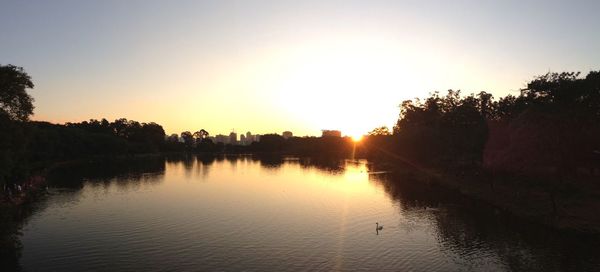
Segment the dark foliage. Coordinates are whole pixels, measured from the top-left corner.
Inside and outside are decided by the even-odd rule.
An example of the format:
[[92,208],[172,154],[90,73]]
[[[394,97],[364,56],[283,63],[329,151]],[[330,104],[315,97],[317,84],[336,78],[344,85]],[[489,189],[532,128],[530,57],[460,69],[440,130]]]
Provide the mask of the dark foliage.
[[544,172],[562,176],[573,175],[580,167],[589,168],[593,176],[598,168],[598,156],[600,152],[600,72],[591,72],[584,78],[578,73],[551,73],[535,78],[516,96],[511,95],[495,100],[491,94],[484,92],[462,96],[460,91],[449,90],[445,95],[435,92],[425,99],[408,100],[402,103],[399,118],[391,133],[386,127],[375,128],[359,144],[346,137],[294,137],[287,139],[275,134],[263,135],[260,141],[247,146],[213,143],[209,138],[209,132],[203,129],[194,132],[186,131],[166,137],[163,128],[155,123],[142,123],[122,118],[111,122],[105,119],[60,125],[43,122],[25,122],[33,110],[32,99],[25,90],[33,87],[30,77],[19,67],[9,65],[0,67],[0,182],[6,184],[21,181],[37,163],[94,156],[108,156],[159,152],[252,153],[277,153],[295,155],[322,155],[344,157],[366,157],[378,159],[398,159],[410,164],[446,169],[465,168],[538,175]]
[[598,167],[599,162],[596,155],[600,149],[600,72],[592,72],[581,78],[579,73],[550,73],[536,78],[527,84],[518,97],[510,95],[496,100],[488,93],[483,92],[462,97],[459,91],[449,90],[445,96],[435,93],[425,100],[404,101],[401,106],[400,116],[394,130],[393,141],[384,143],[371,137],[365,139],[365,146],[376,146],[413,163],[446,169],[467,166],[473,169],[485,168],[489,170],[539,176],[543,174],[562,177],[575,174],[579,168],[589,167],[592,174]]
[[35,87],[30,77],[23,69],[23,68],[12,65],[0,66],[0,114],[7,115],[11,120],[27,121],[30,115],[33,114],[33,99],[26,91],[26,89]]
[[51,161],[66,160],[99,156],[109,156],[126,155],[159,152],[165,143],[164,129],[159,125],[154,123],[142,123],[120,119],[110,122],[105,119],[100,121],[96,120],[85,121],[80,123],[69,123],[62,125],[36,121],[28,122],[15,121],[5,116],[0,115],[0,122],[3,128],[8,128],[0,133],[0,181],[5,184],[17,183],[25,179],[33,169],[40,167]]

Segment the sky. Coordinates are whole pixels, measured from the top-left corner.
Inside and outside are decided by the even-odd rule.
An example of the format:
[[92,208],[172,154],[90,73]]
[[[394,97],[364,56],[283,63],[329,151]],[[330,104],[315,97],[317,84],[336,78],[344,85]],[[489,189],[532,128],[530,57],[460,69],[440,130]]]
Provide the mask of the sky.
[[162,124],[168,134],[205,129],[212,134],[249,131],[262,134],[290,130],[297,136],[320,135],[321,129],[339,129],[346,135],[359,135],[383,124],[391,128],[397,119],[402,100],[426,96],[433,91],[460,90],[464,93],[491,92],[496,98],[515,93],[534,77],[548,72],[600,70],[600,1],[268,1],[192,1],[104,0],[42,1],[0,0],[0,65],[12,64],[23,67],[33,79],[35,88],[29,92],[35,99],[35,113],[32,119],[61,123],[106,118],[110,120],[121,118]]

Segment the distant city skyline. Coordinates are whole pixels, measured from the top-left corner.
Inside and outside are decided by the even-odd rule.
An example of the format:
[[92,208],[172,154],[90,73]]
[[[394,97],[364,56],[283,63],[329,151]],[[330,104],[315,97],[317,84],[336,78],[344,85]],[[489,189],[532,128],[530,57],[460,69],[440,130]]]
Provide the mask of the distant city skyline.
[[[238,134],[233,130],[228,134],[224,134],[220,133],[214,134],[210,134],[206,137],[215,143],[236,144],[245,145],[249,145],[253,142],[259,142],[262,135],[266,135],[271,134],[279,135],[285,139],[288,139],[294,137],[315,137],[315,135],[304,135],[302,136],[294,135],[292,131],[284,131],[280,133],[275,132],[263,134],[252,134],[252,132],[248,131],[245,133],[240,133],[238,138]],[[338,130],[322,130],[322,134],[316,137],[353,137],[353,135],[347,135]],[[168,139],[175,135],[177,136],[178,141],[183,142],[184,140],[179,133],[166,133],[165,139]]]
[[[244,133],[239,133],[239,137],[237,138],[240,142],[242,137],[257,136],[269,134],[276,134],[281,136],[285,138],[297,137],[332,136],[337,136],[339,137],[346,136],[350,137],[355,135],[351,135],[340,130],[336,130],[322,129],[318,135],[297,135],[292,132],[288,130],[280,132],[271,132],[258,134],[254,134],[249,130]],[[229,133],[223,132],[216,132],[207,131],[209,134],[208,138],[214,139],[218,136],[229,137],[233,133],[238,135],[238,131],[242,130],[230,129]],[[179,135],[182,132],[188,131],[192,133],[194,132],[189,130],[185,130],[180,132],[169,132],[165,131],[166,138],[170,135],[175,134]],[[362,134],[358,136],[363,136]]]
[[427,96],[428,92],[461,89],[465,93],[487,91],[497,97],[515,93],[535,76],[549,72],[596,70],[600,61],[600,38],[598,34],[600,2],[596,1],[343,1],[267,1],[177,1],[171,4],[160,1],[3,1],[0,5],[0,31],[4,40],[0,45],[0,63],[21,66],[31,75],[36,86],[30,93],[35,99],[35,119],[61,123],[104,118],[111,120],[121,118],[161,124],[169,134],[202,127],[209,131],[226,131],[233,127],[248,127],[260,134],[289,130],[298,135],[320,135],[322,129],[334,129],[350,135],[361,134],[383,125],[391,128],[398,116],[398,106],[403,100]]

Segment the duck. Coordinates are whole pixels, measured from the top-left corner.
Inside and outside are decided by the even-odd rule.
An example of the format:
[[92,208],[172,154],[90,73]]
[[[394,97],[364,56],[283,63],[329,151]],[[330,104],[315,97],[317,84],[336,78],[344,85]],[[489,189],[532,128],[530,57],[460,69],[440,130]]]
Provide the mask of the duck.
[[378,231],[383,229],[383,225],[379,226],[378,222],[376,222],[376,230]]

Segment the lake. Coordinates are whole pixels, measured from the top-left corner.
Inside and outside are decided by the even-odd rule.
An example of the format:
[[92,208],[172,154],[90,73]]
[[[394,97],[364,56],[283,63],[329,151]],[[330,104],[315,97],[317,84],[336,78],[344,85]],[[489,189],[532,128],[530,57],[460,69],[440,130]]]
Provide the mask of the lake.
[[[317,159],[274,157],[230,156],[207,157],[191,156],[160,157],[111,163],[89,163],[58,170],[49,177],[49,192],[23,220],[20,265],[24,271],[567,271],[600,271],[600,255],[597,240],[575,235],[564,234],[526,223],[491,207],[464,197],[456,192],[421,182],[408,175],[380,171],[375,164],[362,160]],[[382,230],[376,231],[376,222],[384,226]]]

